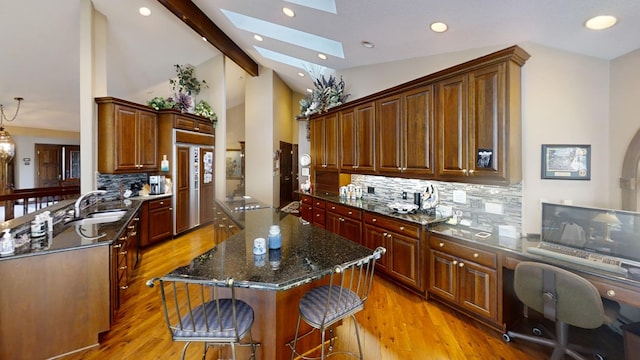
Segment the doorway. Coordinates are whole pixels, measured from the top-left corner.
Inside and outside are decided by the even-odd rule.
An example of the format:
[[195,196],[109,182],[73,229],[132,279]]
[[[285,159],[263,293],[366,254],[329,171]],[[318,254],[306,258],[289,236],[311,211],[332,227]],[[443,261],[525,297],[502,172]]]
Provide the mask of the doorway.
[[297,182],[297,165],[294,173],[294,159],[297,159],[297,154],[298,146],[292,144],[280,141],[280,200],[279,207],[283,207],[287,205],[295,199],[294,190],[298,187],[293,185]]
[[66,185],[79,185],[80,167],[80,147],[77,145],[36,144],[35,145],[35,179],[34,183],[36,188],[41,187],[54,187]]

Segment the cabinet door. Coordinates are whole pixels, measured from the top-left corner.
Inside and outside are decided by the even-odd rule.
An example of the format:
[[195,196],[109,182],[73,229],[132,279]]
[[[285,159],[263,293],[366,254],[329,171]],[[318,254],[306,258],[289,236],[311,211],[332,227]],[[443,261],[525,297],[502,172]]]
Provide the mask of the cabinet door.
[[361,244],[363,243],[362,234],[362,223],[360,220],[356,220],[345,217],[340,217],[339,220],[341,223],[340,231],[340,235],[348,239],[357,243]]
[[421,277],[420,256],[420,246],[419,239],[416,239],[394,233],[388,233],[387,236],[390,249],[389,253],[391,257],[389,263],[391,264],[387,268],[387,272],[400,281],[418,290],[423,291],[424,289]]
[[324,118],[317,118],[310,121],[311,141],[311,156],[314,168],[320,168],[320,169],[324,168],[326,162],[325,160],[324,129]]
[[505,129],[507,129],[505,110],[505,71],[506,65],[502,63],[475,70],[469,74],[469,125],[468,129],[469,135],[469,176],[502,181],[507,179],[506,167],[507,149],[505,145]]
[[341,230],[340,227],[341,222],[341,218],[338,214],[330,212],[327,212],[325,218],[325,228],[326,230],[336,234],[340,235]]
[[175,227],[176,234],[184,231],[189,228],[190,214],[190,183],[189,179],[190,169],[190,163],[189,158],[190,148],[183,146],[176,146],[176,152],[177,160],[175,165],[176,167],[177,173],[175,181],[176,195],[176,203],[175,216],[176,220]]
[[491,320],[497,321],[497,271],[468,261],[460,260],[457,265],[457,269],[459,278],[459,297],[458,302],[464,308]]
[[402,149],[401,130],[402,115],[401,96],[395,95],[377,101],[377,121],[376,125],[377,137],[377,167],[379,172],[396,173],[401,172],[403,164],[401,162]]
[[433,86],[427,86],[414,90],[410,91],[404,94],[404,108],[403,137],[404,171],[405,173],[418,175],[424,177],[429,177],[435,174],[433,164],[434,156],[433,152],[434,146],[434,115]]
[[138,110],[137,113],[137,132],[136,139],[137,143],[136,147],[138,168],[145,170],[158,170],[158,165],[157,161],[158,157],[157,153],[158,145],[158,134],[157,115],[153,112]]
[[451,302],[457,302],[457,292],[458,284],[456,267],[458,262],[456,258],[452,256],[442,252],[434,250],[429,251],[430,256],[429,261],[430,265],[429,278],[429,291]]
[[312,205],[312,201],[313,201],[311,197],[303,195],[301,201],[300,210],[302,219],[303,219],[309,222],[313,222]]
[[438,107],[437,112],[437,147],[439,151],[437,165],[437,175],[441,178],[466,176],[467,172],[467,157],[469,152],[467,142],[467,108],[468,104],[467,99],[467,75],[460,75],[442,81],[437,84]]
[[389,255],[390,254],[389,250],[387,232],[380,228],[373,226],[369,225],[365,225],[364,234],[364,239],[363,245],[370,249],[374,250],[380,246],[384,247],[388,251],[377,260],[376,265],[377,270],[380,270],[387,273],[387,267]]
[[338,156],[339,152],[338,143],[339,128],[338,117],[338,113],[333,113],[335,114],[325,116],[324,119],[325,127],[324,131],[325,131],[325,161],[326,169],[338,169]]
[[375,171],[375,108],[373,102],[359,106],[355,109],[356,135],[356,171],[368,173]]
[[199,173],[200,195],[200,212],[199,216],[200,220],[200,224],[205,224],[213,221],[215,213],[214,210],[214,175],[213,171],[214,167],[214,148],[200,148],[200,152],[199,156],[201,168]]
[[171,237],[173,233],[172,222],[172,216],[171,199],[165,199],[163,200],[155,200],[154,203],[157,202],[157,206],[150,206],[149,213],[149,243],[153,243],[165,240]]
[[354,107],[340,112],[340,145],[341,151],[340,156],[339,167],[341,171],[351,172],[355,170],[357,165],[357,144],[358,132],[356,124],[356,113]]
[[[110,140],[115,142],[115,164],[114,171],[135,171],[139,170],[136,149],[136,110],[129,108],[116,105],[115,108],[114,130],[116,139]],[[106,141],[106,139],[101,139],[101,141]]]

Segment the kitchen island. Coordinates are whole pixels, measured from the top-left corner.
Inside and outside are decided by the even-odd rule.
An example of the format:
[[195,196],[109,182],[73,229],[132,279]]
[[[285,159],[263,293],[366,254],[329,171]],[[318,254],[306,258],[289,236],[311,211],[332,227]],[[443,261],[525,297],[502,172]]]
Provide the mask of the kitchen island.
[[54,357],[97,345],[99,333],[109,330],[111,324],[110,313],[112,289],[112,244],[121,237],[130,221],[135,217],[142,202],[138,201],[101,203],[83,210],[82,216],[94,211],[107,211],[113,209],[126,210],[121,219],[113,222],[83,226],[65,224],[64,218],[73,210],[74,200],[65,200],[39,211],[1,224],[0,229],[11,229],[13,234],[28,234],[31,220],[39,213],[50,210],[56,224],[53,231],[16,249],[14,253],[0,257],[0,278],[2,282],[0,293],[0,359],[42,359]]
[[[167,275],[200,279],[204,279],[233,277],[237,288],[237,296],[248,303],[254,308],[256,317],[252,330],[254,340],[262,344],[257,350],[258,359],[290,359],[291,351],[286,345],[294,336],[299,300],[306,291],[324,282],[334,266],[372,254],[372,250],[323,229],[311,225],[299,218],[269,208],[243,212],[243,230],[192,260],[190,264],[176,269]],[[266,238],[271,224],[279,224],[282,235],[282,247],[278,250],[269,250],[265,256],[253,255],[253,240],[258,237]],[[307,341],[299,342],[300,346],[319,345],[319,337],[312,340],[310,336]]]

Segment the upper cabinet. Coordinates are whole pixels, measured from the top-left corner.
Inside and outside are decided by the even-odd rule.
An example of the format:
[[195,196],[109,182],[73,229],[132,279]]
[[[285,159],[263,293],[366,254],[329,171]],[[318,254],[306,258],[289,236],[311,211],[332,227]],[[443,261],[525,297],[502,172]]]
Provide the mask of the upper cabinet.
[[314,168],[328,170],[337,170],[338,166],[338,114],[334,112],[318,118],[311,120],[312,152],[312,159],[314,164]]
[[158,157],[157,153],[158,143],[158,135],[157,116],[155,111],[145,106],[109,97],[102,97],[95,100],[98,105],[98,172],[103,173],[124,173],[158,171]]
[[355,173],[359,172],[370,173],[375,171],[375,111],[374,102],[364,104],[339,112],[340,137],[339,168],[341,172],[350,173]]
[[434,123],[433,86],[427,85],[376,101],[377,113],[377,122],[376,126],[378,135],[377,148],[378,169],[380,173],[387,173],[395,175],[403,174],[419,177],[432,177],[434,173],[433,166]]
[[[437,144],[438,154],[437,178],[444,180],[458,180],[466,182],[493,184],[503,184],[516,183],[521,180],[521,135],[519,66],[513,67],[509,62],[501,62],[481,67],[446,79],[437,83],[438,110],[437,115]],[[517,83],[513,86],[508,86],[507,79],[517,78]]]
[[326,113],[311,117],[311,149],[315,164],[314,169],[337,169],[342,173],[364,173],[450,181],[503,185],[517,183],[522,180],[521,146],[521,68],[530,56],[521,47],[513,46],[383,91],[335,108]]

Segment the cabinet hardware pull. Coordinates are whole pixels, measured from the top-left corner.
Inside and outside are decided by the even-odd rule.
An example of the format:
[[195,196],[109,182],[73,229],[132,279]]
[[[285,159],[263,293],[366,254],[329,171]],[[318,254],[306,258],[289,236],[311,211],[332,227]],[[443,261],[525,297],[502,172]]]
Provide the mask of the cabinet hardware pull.
[[135,227],[135,225],[130,225],[126,227],[129,229],[134,229]]
[[346,220],[343,218],[339,218],[339,221],[343,222]]
[[384,238],[385,237],[388,235],[388,234],[386,232],[382,234]]
[[400,229],[400,231],[404,231],[405,227],[403,226],[401,226]]
[[457,265],[461,268],[464,267],[464,263],[462,262],[461,262]]
[[122,243],[118,243],[120,244],[113,245],[113,248],[118,249],[116,248],[121,248],[123,244]]
[[129,252],[126,250],[122,251],[118,254],[123,255],[125,255]]
[[458,264],[457,260],[453,260],[452,263],[454,266]]
[[160,205],[164,205],[164,202],[162,201],[160,201]]
[[128,289],[128,286],[127,285],[123,286],[120,286],[121,291],[122,290],[124,290]]
[[438,245],[440,246],[438,247],[443,247],[444,245],[443,241],[442,243],[441,241]]
[[125,266],[120,267],[119,270],[126,270],[127,268],[126,264]]
[[469,171],[469,175],[470,173],[472,175],[474,172],[473,168],[472,170],[471,168]]
[[127,236],[122,236],[124,237],[120,237],[119,240],[122,241],[126,241],[127,240]]
[[372,222],[376,222],[377,220],[378,219],[374,218],[373,217]]
[[392,238],[392,235],[391,234],[387,234],[387,236],[388,238]]
[[479,254],[478,253],[474,253],[473,256],[474,258],[478,258],[479,256]]
[[139,222],[139,218],[137,217],[136,216],[133,220],[137,222],[138,220]]
[[172,211],[173,210],[170,206],[169,210]]
[[351,215],[352,215],[352,211],[349,211],[348,214]]
[[137,232],[135,231],[133,231],[129,233],[129,236],[133,237],[137,235]]
[[332,206],[332,210],[335,210],[335,206]]
[[613,289],[609,289],[608,291],[607,289],[607,295],[611,297],[615,297],[616,295],[615,291]]
[[197,126],[193,129],[197,131],[200,130],[199,127],[198,128]]
[[401,171],[402,171],[402,167],[398,167],[398,170]]

